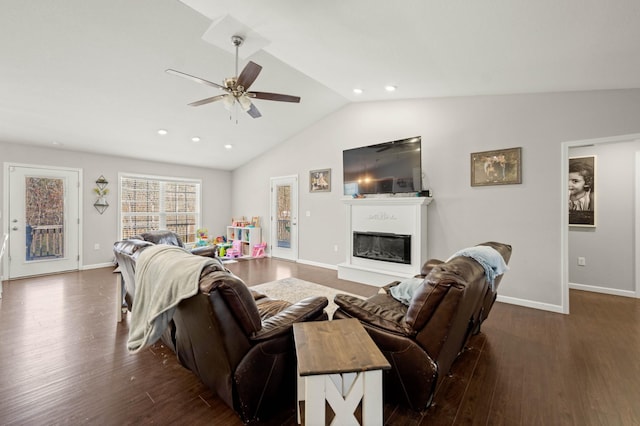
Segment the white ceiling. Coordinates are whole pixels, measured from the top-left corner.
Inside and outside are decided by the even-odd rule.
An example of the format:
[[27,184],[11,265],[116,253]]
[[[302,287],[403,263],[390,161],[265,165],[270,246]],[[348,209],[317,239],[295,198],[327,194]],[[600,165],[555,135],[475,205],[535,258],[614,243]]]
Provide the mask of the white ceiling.
[[[350,102],[413,98],[628,88],[640,88],[640,2],[636,0],[538,0],[534,1],[402,0],[327,0],[323,1],[265,0],[0,0],[0,141],[43,146],[82,151],[232,170]],[[247,37],[246,54],[241,47],[240,69],[250,59],[264,67],[251,89],[302,96],[301,104],[255,100],[263,116],[255,120],[240,111],[232,119],[220,103],[190,108],[187,103],[219,94],[218,90],[164,73],[169,67],[219,83],[235,73],[230,28]],[[388,83],[399,87],[393,94],[383,90]],[[168,136],[158,136],[160,127],[169,130]],[[351,92],[357,86],[365,91],[360,96]],[[223,148],[228,142],[235,147],[230,151]],[[194,143],[190,137],[199,136],[202,142]]]

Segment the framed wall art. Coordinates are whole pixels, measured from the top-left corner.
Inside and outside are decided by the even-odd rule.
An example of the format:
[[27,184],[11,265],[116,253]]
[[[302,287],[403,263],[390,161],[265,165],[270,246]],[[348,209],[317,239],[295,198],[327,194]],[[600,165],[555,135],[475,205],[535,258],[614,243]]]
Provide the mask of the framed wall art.
[[521,147],[489,151],[471,153],[471,187],[480,186],[515,184],[522,184],[521,171]]
[[586,156],[584,157],[575,157],[569,158],[568,190],[569,210],[569,226],[595,227],[596,223],[595,221],[596,205],[595,201],[596,163],[596,156]]
[[320,169],[310,171],[309,179],[310,185],[310,193],[321,192],[331,192],[331,169]]

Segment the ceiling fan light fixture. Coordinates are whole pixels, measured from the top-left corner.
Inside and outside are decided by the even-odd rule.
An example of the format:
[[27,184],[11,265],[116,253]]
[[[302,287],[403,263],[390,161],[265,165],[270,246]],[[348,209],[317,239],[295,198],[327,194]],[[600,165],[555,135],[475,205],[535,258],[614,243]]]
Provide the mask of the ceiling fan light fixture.
[[252,104],[250,99],[245,95],[238,97],[237,99],[242,108],[244,112],[246,112],[250,109]]
[[222,100],[224,108],[230,112],[234,104],[235,99],[233,96],[233,95],[228,94],[224,96]]

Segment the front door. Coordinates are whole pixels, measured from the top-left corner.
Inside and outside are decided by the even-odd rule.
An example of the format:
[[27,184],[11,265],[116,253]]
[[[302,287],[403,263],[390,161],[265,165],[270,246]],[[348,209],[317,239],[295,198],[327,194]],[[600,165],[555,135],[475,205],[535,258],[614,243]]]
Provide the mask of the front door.
[[8,169],[9,205],[9,224],[8,275],[10,279],[28,276],[46,274],[79,269],[79,171],[67,169],[51,169],[33,166],[5,165]]
[[298,220],[298,180],[297,176],[288,176],[286,177],[271,178],[271,256],[289,260],[297,261],[298,257],[298,228],[297,224]]

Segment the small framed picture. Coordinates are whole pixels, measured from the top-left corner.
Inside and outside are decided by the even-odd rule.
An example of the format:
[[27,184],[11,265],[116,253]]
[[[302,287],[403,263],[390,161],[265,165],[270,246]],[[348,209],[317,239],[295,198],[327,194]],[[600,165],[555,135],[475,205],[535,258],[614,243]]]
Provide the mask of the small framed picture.
[[521,171],[521,147],[490,151],[471,153],[471,186],[483,186],[513,184],[522,184]]
[[309,179],[310,185],[310,193],[321,192],[331,192],[331,169],[321,169],[319,170],[314,170],[310,171]]
[[586,156],[584,157],[573,157],[569,159],[568,189],[569,209],[569,226],[596,227],[595,215],[596,211],[595,193],[596,189],[596,156]]

